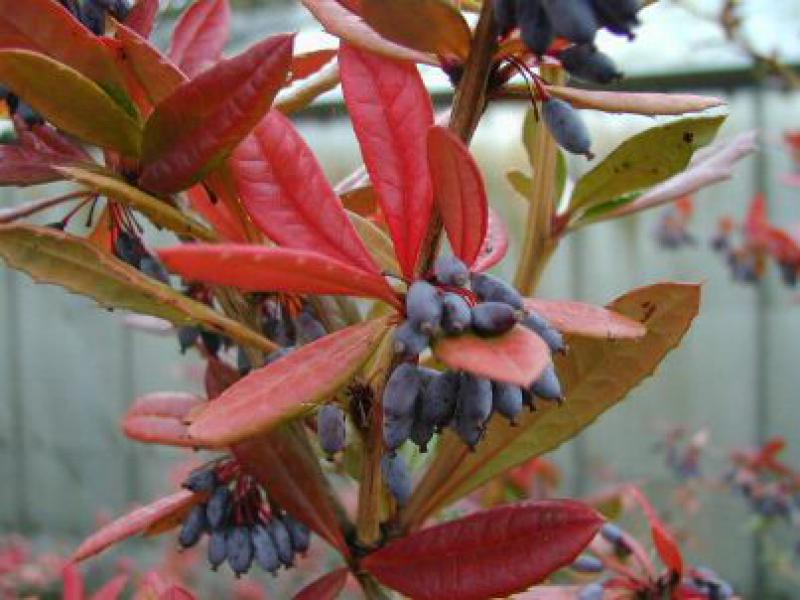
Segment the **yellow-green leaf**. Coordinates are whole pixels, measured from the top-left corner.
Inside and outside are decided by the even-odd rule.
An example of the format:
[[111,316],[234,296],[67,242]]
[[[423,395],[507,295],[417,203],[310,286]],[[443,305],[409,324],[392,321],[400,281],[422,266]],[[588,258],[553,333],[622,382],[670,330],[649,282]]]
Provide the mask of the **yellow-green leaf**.
[[13,90],[46,119],[54,125],[88,143],[104,148],[118,151],[127,156],[138,157],[142,136],[141,125],[99,86],[72,68],[32,51],[16,49],[0,49],[0,82]]
[[195,301],[142,273],[98,248],[86,240],[52,228],[18,224],[0,225],[0,254],[11,267],[25,272],[38,282],[59,285],[74,293],[93,298],[103,307],[122,309],[163,318],[177,325],[200,324],[247,346],[269,352],[277,348],[273,343],[235,321],[220,314],[207,305]]
[[516,170],[513,170],[506,173],[506,178],[508,182],[517,194],[529,202],[533,192],[533,179],[520,171]]
[[361,8],[363,17],[369,25],[384,37],[394,42],[419,51],[434,54],[440,57],[465,61],[468,55],[471,43],[471,35],[469,27],[459,11],[455,7],[440,0],[361,0]]
[[397,274],[401,272],[396,258],[391,240],[387,234],[374,224],[367,219],[355,213],[348,210],[347,214],[358,234],[383,272]]
[[88,169],[75,166],[67,167],[54,167],[67,178],[143,213],[155,224],[181,235],[192,237],[204,241],[217,241],[217,236],[213,231],[198,221],[186,215],[163,200],[150,195],[136,187],[127,183],[111,172],[98,169]]
[[726,116],[709,116],[682,119],[646,130],[626,140],[607,157],[577,182],[570,201],[571,210],[584,210],[625,194],[646,188],[661,182],[687,167],[695,150],[710,143]]
[[490,423],[485,438],[473,453],[456,436],[449,433],[443,439],[434,462],[416,489],[403,516],[405,525],[416,527],[436,511],[470,492],[509,468],[554,449],[576,435],[599,416],[624,398],[628,392],[653,373],[669,351],[677,346],[698,313],[701,287],[696,284],[661,283],[631,291],[609,305],[608,309],[647,325],[647,334],[639,340],[614,341],[575,337],[569,339],[569,351],[565,357],[555,357],[556,366],[566,397],[563,407],[550,403],[541,405],[538,411],[522,416],[518,427],[510,427],[505,419],[495,418]]

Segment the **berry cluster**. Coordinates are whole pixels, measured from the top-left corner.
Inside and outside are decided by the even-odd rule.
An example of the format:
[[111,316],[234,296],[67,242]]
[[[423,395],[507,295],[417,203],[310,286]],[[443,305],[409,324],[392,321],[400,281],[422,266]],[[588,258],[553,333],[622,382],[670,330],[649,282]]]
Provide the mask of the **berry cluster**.
[[[676,588],[681,591],[680,597],[688,596],[710,600],[728,600],[734,597],[732,585],[720,578],[712,569],[705,567],[694,567],[678,581],[672,572],[666,572],[655,581],[647,584],[647,588],[638,590],[636,597],[648,598],[679,597],[674,595]],[[616,559],[624,561],[633,554],[630,535],[613,523],[606,523],[600,530],[601,537],[609,544]],[[603,600],[608,590],[627,589],[627,581],[623,583],[612,577],[591,583],[582,587],[578,594],[578,600]],[[570,567],[575,572],[586,574],[599,574],[605,572],[609,564],[590,554],[580,556]]]
[[116,232],[113,244],[114,253],[116,257],[125,262],[149,277],[157,280],[166,285],[170,284],[168,272],[161,262],[154,256],[147,251],[140,238],[124,230],[121,229]]
[[782,477],[744,465],[739,465],[725,476],[727,484],[743,498],[747,501],[749,508],[756,514],[765,519],[781,519],[791,525],[800,524],[800,483],[791,477]]
[[106,16],[110,15],[121,22],[125,21],[135,4],[135,0],[59,0],[60,4],[66,8],[75,18],[96,35],[104,35],[106,28]]
[[287,514],[278,514],[268,508],[265,491],[249,476],[242,474],[236,462],[230,461],[205,467],[192,473],[184,483],[184,487],[194,492],[208,494],[208,501],[194,506],[184,521],[179,536],[179,543],[184,549],[198,544],[204,533],[210,535],[207,558],[214,571],[226,561],[237,577],[248,572],[254,561],[263,570],[275,574],[281,566],[288,568],[293,567],[296,554],[304,554],[308,549],[310,542],[310,531],[306,526]]

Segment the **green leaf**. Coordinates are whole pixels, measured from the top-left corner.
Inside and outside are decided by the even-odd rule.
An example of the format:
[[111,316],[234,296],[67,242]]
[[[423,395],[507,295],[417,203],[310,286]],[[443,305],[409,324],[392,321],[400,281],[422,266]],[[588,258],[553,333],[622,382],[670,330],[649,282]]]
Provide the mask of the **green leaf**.
[[584,210],[618,197],[659,183],[686,168],[694,152],[711,141],[726,116],[710,116],[683,119],[646,130],[626,140],[599,164],[581,178],[577,183],[570,201],[571,210]]
[[[535,142],[537,130],[540,124],[536,119],[536,113],[530,109],[526,114],[523,125],[521,139],[527,155],[529,163],[534,170],[536,164],[536,158]],[[563,194],[568,175],[566,157],[562,150],[558,148],[556,159],[556,170],[554,186],[554,197],[553,201],[557,207]],[[511,185],[521,196],[530,201],[533,195],[533,179],[536,173],[529,177],[520,171],[512,170],[506,174],[508,180]]]
[[0,50],[0,82],[12,89],[47,120],[57,127],[89,143],[133,157],[138,156],[142,138],[141,125],[99,86],[73,69],[38,53],[25,50]]
[[217,237],[215,233],[203,224],[186,215],[163,200],[150,195],[120,179],[111,172],[98,169],[90,169],[72,166],[64,167],[60,166],[54,168],[68,178],[88,188],[137,210],[143,213],[156,225],[174,232],[179,235],[187,236],[204,241],[216,241]]
[[630,204],[643,195],[643,192],[632,192],[615,198],[594,206],[590,208],[580,216],[577,222],[582,225],[600,220],[601,218],[617,209]]
[[517,170],[513,170],[506,173],[506,177],[508,182],[515,191],[527,201],[530,201],[533,191],[533,178]]
[[190,299],[169,287],[143,274],[83,239],[52,228],[18,224],[0,225],[0,254],[11,267],[25,272],[38,282],[58,285],[78,294],[93,298],[103,307],[123,309],[163,318],[177,325],[199,324],[206,328],[220,333],[247,346],[269,352],[277,348],[273,343],[233,320],[218,313],[208,306]]
[[577,337],[569,338],[569,350],[566,356],[555,358],[556,367],[567,398],[562,407],[552,403],[542,404],[535,412],[522,416],[518,427],[511,427],[502,418],[495,418],[490,422],[485,438],[475,452],[471,452],[451,432],[445,436],[434,461],[415,491],[403,516],[403,523],[414,528],[439,509],[462,497],[507,469],[550,451],[576,435],[604,412],[622,400],[631,390],[653,373],[669,351],[676,347],[690,326],[699,309],[700,287],[696,284],[661,283],[631,291],[608,306],[610,310],[645,324],[648,332],[641,339],[615,341]]

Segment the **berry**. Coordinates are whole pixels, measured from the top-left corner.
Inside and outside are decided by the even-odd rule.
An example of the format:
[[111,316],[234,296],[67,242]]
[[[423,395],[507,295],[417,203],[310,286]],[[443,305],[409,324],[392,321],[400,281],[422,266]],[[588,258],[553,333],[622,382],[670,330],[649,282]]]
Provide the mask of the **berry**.
[[219,334],[205,330],[201,330],[200,335],[201,339],[206,350],[211,354],[216,356],[221,348],[222,344],[222,338]]
[[467,373],[463,373],[460,378],[457,404],[453,426],[456,431],[465,443],[474,448],[480,440],[484,431],[484,425],[491,415],[492,405],[492,389],[491,382],[487,379],[477,377]]
[[218,480],[215,471],[212,467],[206,467],[192,472],[182,484],[183,487],[195,493],[206,492],[211,492],[218,484]]
[[413,419],[411,428],[409,433],[409,437],[414,444],[417,445],[422,453],[426,453],[428,450],[427,446],[432,438],[436,428],[435,423],[424,420],[418,415]]
[[572,563],[571,568],[576,571],[583,573],[599,573],[604,570],[604,566],[601,560],[594,556],[586,554],[580,556]]
[[299,345],[310,343],[325,336],[327,333],[324,327],[314,316],[303,310],[294,320],[296,340]]
[[520,30],[521,38],[530,51],[540,56],[546,52],[555,39],[555,34],[551,20],[544,8],[541,0],[517,0],[517,18]]
[[207,527],[206,512],[206,508],[205,504],[199,504],[194,506],[187,516],[182,525],[178,540],[182,548],[189,548],[195,545],[201,538]]
[[143,255],[143,251],[141,247],[141,243],[126,231],[120,231],[116,237],[114,244],[114,254],[121,260],[138,269]]
[[440,284],[458,287],[465,287],[469,282],[470,275],[468,267],[459,259],[452,255],[442,255],[437,260],[434,267],[434,272],[437,280]]
[[594,45],[590,44],[573,45],[560,53],[559,59],[566,70],[575,78],[588,82],[600,84],[608,84],[620,79],[622,76],[611,59],[603,53],[598,51]]
[[505,417],[510,421],[512,425],[516,424],[518,415],[521,413],[523,406],[523,397],[521,388],[513,384],[502,382],[492,382],[492,402],[493,410]]
[[590,0],[541,0],[543,7],[547,14],[555,32],[556,36],[564,38],[576,43],[587,43],[592,42],[599,27],[599,24],[592,6]]
[[227,538],[227,559],[230,566],[237,578],[249,570],[253,560],[253,545],[249,527],[241,526],[237,526],[232,529]]
[[551,365],[544,370],[540,376],[532,385],[530,391],[536,396],[547,400],[562,401],[563,397],[561,386],[554,367]]
[[566,345],[560,332],[554,328],[548,321],[536,313],[530,312],[527,317],[523,320],[523,324],[542,338],[548,346],[552,352],[563,353],[566,351]]
[[559,145],[566,150],[572,153],[585,156],[590,159],[594,157],[591,150],[591,140],[588,130],[577,111],[568,103],[560,99],[551,97],[542,103],[542,117],[548,129]]
[[261,569],[274,575],[280,567],[281,563],[278,557],[277,550],[274,542],[267,528],[261,524],[256,524],[251,531],[252,540],[254,551],[254,557],[256,562]]
[[218,530],[226,525],[232,510],[232,495],[227,486],[220,486],[215,489],[211,496],[207,505],[207,520],[212,530]]
[[185,354],[188,349],[194,347],[200,335],[200,329],[196,326],[183,326],[178,328],[177,335],[181,354]]
[[284,522],[289,533],[292,547],[295,552],[303,554],[308,550],[310,543],[310,531],[307,526],[289,515],[284,516]]
[[80,12],[79,19],[86,27],[96,35],[103,35],[105,31],[106,10],[95,0],[87,0],[83,2]]
[[216,571],[219,566],[227,559],[227,543],[228,529],[219,529],[211,533],[210,539],[207,552],[207,557],[213,571]]
[[443,305],[442,328],[446,334],[453,335],[458,335],[468,330],[472,323],[472,312],[470,307],[466,300],[458,294],[452,293],[445,293],[443,296]]
[[276,549],[279,560],[284,566],[289,567],[293,566],[294,562],[294,554],[289,533],[283,521],[279,518],[272,518],[268,524],[268,528]]
[[434,426],[440,429],[447,425],[453,417],[455,411],[459,386],[459,374],[452,371],[447,371],[429,379],[422,391],[419,402],[419,414],[421,419],[434,424]]
[[498,34],[504,37],[516,26],[516,0],[494,0],[493,5]]
[[634,37],[632,29],[639,24],[637,14],[641,7],[639,0],[591,0],[594,10],[599,21],[606,29],[615,34],[624,36],[630,39]]
[[404,458],[400,455],[395,455],[385,454],[381,460],[381,470],[384,482],[392,495],[397,501],[401,505],[405,504],[411,496],[412,490],[412,481]]
[[383,432],[384,442],[389,450],[395,450],[409,437],[413,423],[415,403],[422,386],[422,378],[420,370],[414,365],[405,363],[398,366],[392,374],[387,383],[383,395]]
[[417,281],[409,287],[406,299],[406,309],[408,320],[414,324],[419,331],[429,334],[433,333],[439,329],[442,315],[442,301],[441,294],[436,287],[425,281]]
[[429,336],[425,333],[419,331],[411,321],[405,321],[394,330],[393,336],[394,350],[396,354],[406,357],[413,357],[418,355],[426,349],[430,342]]
[[33,109],[30,105],[23,101],[19,100],[14,111],[14,114],[20,116],[29,127],[36,125],[41,125],[45,122],[42,116]]
[[345,445],[346,433],[345,413],[340,407],[335,404],[328,404],[321,407],[317,414],[317,432],[322,450],[330,457],[343,449]]
[[144,255],[139,262],[139,268],[142,273],[152,278],[157,280],[166,285],[169,285],[169,275],[163,264],[156,258],[150,255]]
[[514,309],[520,311],[524,309],[523,298],[514,287],[502,280],[494,276],[483,273],[474,273],[471,278],[471,289],[482,302],[498,302],[508,304]]
[[510,305],[499,302],[485,302],[472,307],[472,326],[474,331],[481,336],[489,336],[500,335],[507,332],[514,327],[517,322],[517,315],[515,311]]

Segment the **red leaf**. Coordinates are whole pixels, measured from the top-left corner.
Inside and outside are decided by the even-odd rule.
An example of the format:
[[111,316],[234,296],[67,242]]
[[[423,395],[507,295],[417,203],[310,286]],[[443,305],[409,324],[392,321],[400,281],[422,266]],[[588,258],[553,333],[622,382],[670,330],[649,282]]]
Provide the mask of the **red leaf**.
[[673,535],[659,517],[655,509],[638,487],[632,485],[629,489],[630,495],[635,499],[642,509],[650,525],[653,540],[659,555],[666,566],[673,572],[678,574],[678,576],[682,576],[684,567],[682,554],[679,546]]
[[464,600],[503,597],[522,591],[544,579],[554,571],[571,563],[592,539],[602,523],[600,515],[588,506],[572,500],[548,500],[507,505],[426,529],[395,541],[363,559],[362,565],[382,583],[408,596],[421,600],[459,599]]
[[294,596],[294,600],[335,600],[339,595],[343,589],[347,580],[348,572],[347,568],[340,568],[324,575],[302,589]]
[[501,337],[483,338],[471,334],[455,337],[442,338],[435,342],[433,349],[435,356],[452,369],[462,370],[498,381],[504,381],[524,387],[530,386],[551,362],[550,351],[540,337],[525,327],[519,325]]
[[429,95],[414,64],[395,61],[345,45],[341,46],[339,56],[343,92],[367,169],[376,192],[393,240],[396,254],[404,274],[411,279],[415,274],[419,252],[426,233],[432,209],[432,191],[426,156],[426,139],[428,130],[433,123],[433,111]]
[[129,579],[128,575],[121,574],[116,576],[101,587],[91,598],[93,600],[118,600],[122,594],[127,584]]
[[196,447],[196,443],[188,439],[188,430],[187,419],[192,412],[207,403],[203,399],[191,394],[179,392],[156,392],[138,398],[127,412],[123,419],[122,426],[123,432],[129,438],[144,443],[159,444],[186,447]]
[[324,49],[296,55],[292,58],[290,79],[288,83],[290,84],[296,81],[304,79],[312,75],[332,60],[336,55],[338,51],[331,49]]
[[15,0],[0,0],[0,48],[10,48],[32,50],[48,56],[75,69],[108,91],[112,90],[116,93],[124,93],[125,88],[123,80],[116,68],[113,58],[100,37],[96,36],[79,22],[60,4],[52,0],[26,0],[22,2]]
[[488,270],[500,262],[505,256],[508,250],[509,242],[509,238],[508,231],[501,217],[490,207],[488,211],[488,226],[486,235],[477,258],[472,265],[472,270],[476,272],[483,272]]
[[267,291],[306,294],[326,294],[376,298],[398,307],[398,299],[382,276],[366,273],[361,270],[319,254],[299,250],[248,245],[221,244],[217,245],[192,244],[163,249],[158,252],[166,265],[173,271],[188,279],[235,287],[248,291]]
[[240,196],[248,213],[267,236],[281,246],[317,252],[371,273],[378,274],[378,269],[350,221],[315,157],[290,121],[278,111],[272,110],[233,153],[230,163]]
[[85,586],[83,577],[77,565],[73,563],[68,563],[63,568],[61,573],[63,582],[63,600],[85,600]]
[[199,502],[204,497],[186,490],[181,490],[145,506],[138,508],[106,525],[85,540],[72,555],[71,560],[80,561],[97,554],[112,545],[127,538],[141,533],[148,529],[152,524],[172,514],[180,511]]
[[220,202],[213,203],[205,188],[200,185],[195,185],[186,192],[191,208],[202,215],[205,220],[212,226],[223,240],[243,243],[247,241],[247,235],[243,227],[231,214],[226,205]]
[[460,139],[446,128],[435,126],[429,130],[427,140],[428,160],[434,192],[434,200],[440,214],[454,254],[466,264],[471,266],[479,255],[487,234],[488,218],[488,203],[484,183],[479,169],[468,149]]
[[646,334],[646,327],[641,323],[605,308],[579,302],[560,300],[546,300],[534,298],[525,298],[525,309],[538,313],[545,318],[558,330],[563,333],[587,337],[605,339],[634,339],[642,337]]
[[229,37],[231,12],[228,0],[198,0],[185,12],[174,30],[171,46],[168,53],[170,58],[191,78],[215,63],[220,59]]
[[240,378],[239,372],[231,366],[215,357],[208,358],[204,381],[208,399],[212,400],[217,398]]
[[138,0],[126,19],[126,26],[146,39],[150,37],[159,9],[159,0]]
[[147,99],[150,106],[143,113],[147,115],[151,112],[152,106],[156,105],[171,95],[187,78],[172,62],[155,47],[133,30],[122,24],[118,24],[115,34],[119,44],[118,62],[128,75],[129,86],[136,86]]
[[387,330],[386,319],[376,319],[346,328],[302,347],[287,356],[264,367],[253,371],[228,389],[196,417],[189,430],[190,435],[198,441],[215,447],[228,445],[269,430],[284,421],[312,410],[317,402],[329,396],[349,381],[352,376],[363,364]]
[[320,466],[318,458],[310,448],[302,425],[283,427],[235,445],[232,450],[240,464],[267,489],[275,500],[291,514],[307,525],[313,531],[328,542],[344,556],[349,556],[349,550],[337,518],[339,509],[336,504],[336,499]]
[[145,124],[143,147],[143,169],[139,184],[153,192],[167,194],[186,189],[219,165],[234,148],[253,128],[268,110],[276,94],[286,80],[292,52],[293,35],[279,35],[267,39],[234,58],[223,61],[180,86],[158,106]]
[[172,585],[159,595],[158,600],[197,600],[196,596],[181,586],[176,585]]

